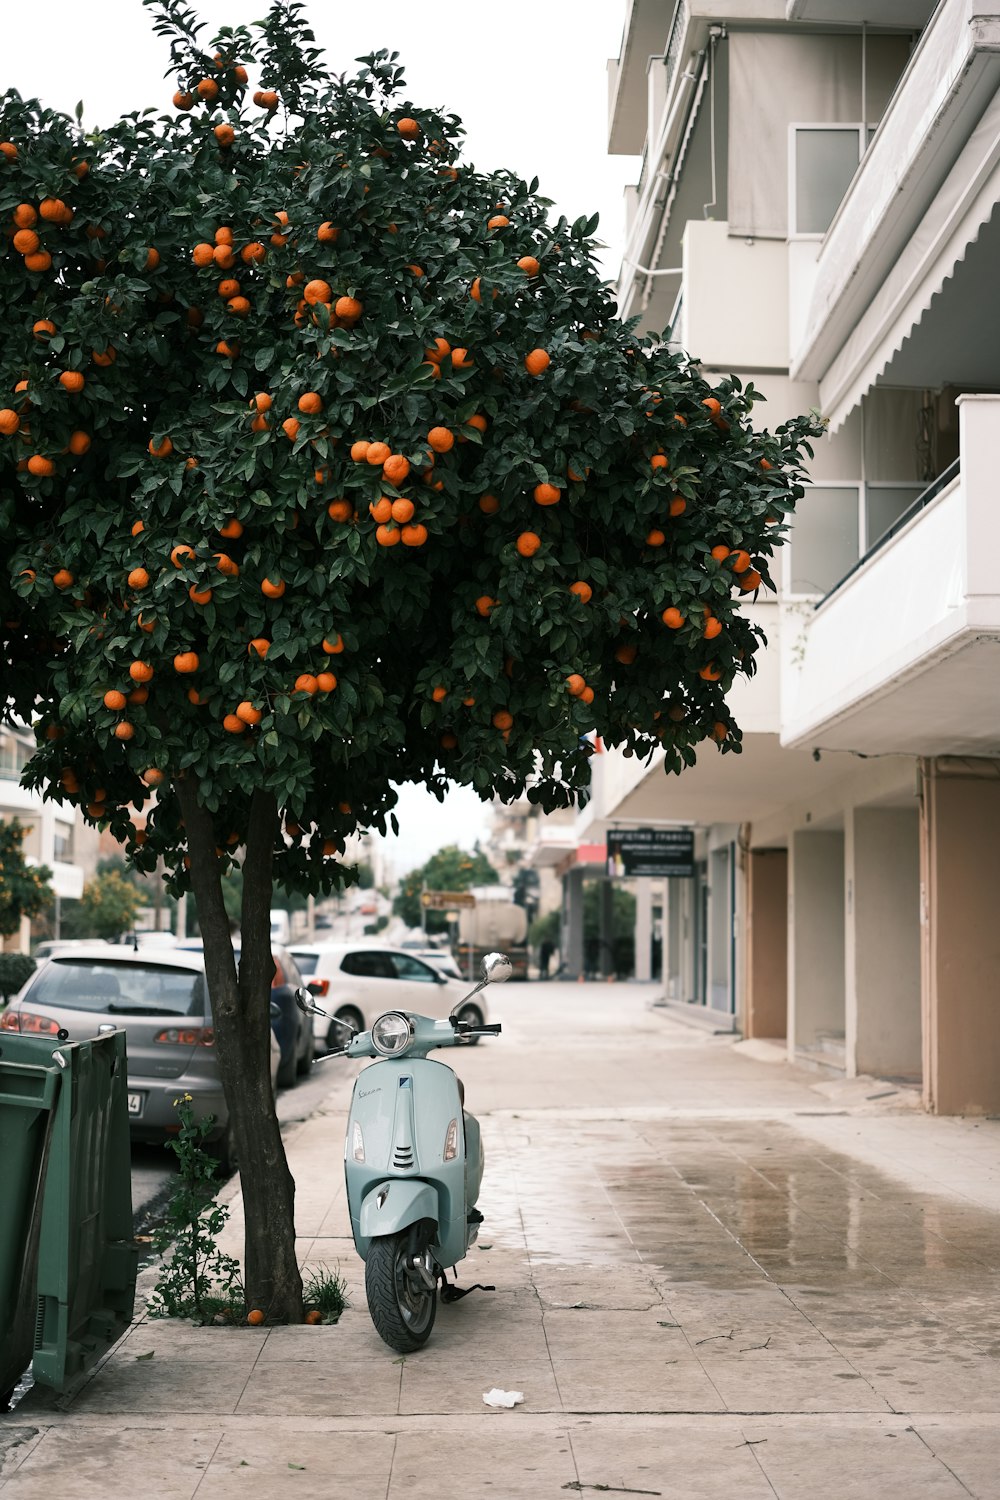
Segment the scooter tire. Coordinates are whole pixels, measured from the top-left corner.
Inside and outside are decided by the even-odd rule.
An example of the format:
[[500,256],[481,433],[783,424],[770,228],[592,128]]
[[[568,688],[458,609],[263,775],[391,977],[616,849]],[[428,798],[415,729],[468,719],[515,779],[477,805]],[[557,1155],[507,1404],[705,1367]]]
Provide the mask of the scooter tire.
[[365,1286],[370,1314],[378,1334],[389,1347],[402,1354],[414,1353],[427,1342],[434,1324],[437,1305],[437,1288],[415,1287],[413,1280],[405,1271],[405,1258],[409,1252],[410,1236],[408,1230],[391,1235],[373,1238],[370,1242],[365,1264]]

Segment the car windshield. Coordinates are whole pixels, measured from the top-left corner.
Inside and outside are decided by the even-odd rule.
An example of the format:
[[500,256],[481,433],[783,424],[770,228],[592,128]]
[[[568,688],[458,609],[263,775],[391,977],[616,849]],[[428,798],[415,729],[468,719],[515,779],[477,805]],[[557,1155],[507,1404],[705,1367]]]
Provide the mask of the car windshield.
[[318,955],[293,948],[291,952],[302,975],[307,976],[315,973],[318,959]]
[[61,1008],[116,1014],[201,1015],[206,1010],[204,976],[196,971],[152,963],[118,963],[106,960],[57,958],[47,964],[30,990],[29,1005],[40,1004]]

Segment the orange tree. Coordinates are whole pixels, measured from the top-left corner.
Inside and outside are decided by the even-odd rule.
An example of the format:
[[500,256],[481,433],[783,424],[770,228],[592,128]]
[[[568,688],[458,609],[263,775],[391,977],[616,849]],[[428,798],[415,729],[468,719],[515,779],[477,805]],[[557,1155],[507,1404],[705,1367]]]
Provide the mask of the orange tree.
[[[293,1191],[267,1086],[270,885],[325,893],[343,879],[343,839],[358,827],[385,829],[399,782],[420,782],[440,797],[450,781],[553,808],[587,795],[589,730],[634,754],[664,751],[667,770],[680,770],[704,739],[731,753],[741,745],[725,696],[737,676],[751,674],[762,638],[739,604],[760,586],[799,489],[809,419],[759,433],[749,423],[756,392],[730,379],[710,388],[693,363],[622,324],[593,262],[596,219],[552,222],[535,183],[462,164],[459,120],[409,101],[394,55],[368,57],[354,77],[334,77],[323,64],[297,4],[276,3],[256,27],[227,29],[205,50],[196,18],[179,0],[143,0],[169,44],[177,88],[169,112],[133,114],[93,134],[11,91],[0,98],[0,280],[7,328],[0,350],[0,508],[6,555],[0,601],[7,704],[35,722],[39,744],[27,777],[111,829],[140,870],[165,859],[173,893],[192,889],[204,940],[219,1059],[245,1184],[247,1294],[274,1319],[301,1314],[292,1225]],[[220,881],[238,863],[243,872],[241,965],[235,966]],[[133,819],[155,788],[143,827]]]

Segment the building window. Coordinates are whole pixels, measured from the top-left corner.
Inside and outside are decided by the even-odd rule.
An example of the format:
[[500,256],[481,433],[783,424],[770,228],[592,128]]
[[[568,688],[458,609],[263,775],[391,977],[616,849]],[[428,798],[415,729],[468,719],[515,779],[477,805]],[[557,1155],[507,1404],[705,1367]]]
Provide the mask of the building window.
[[902,482],[806,485],[804,497],[796,507],[784,564],[784,590],[785,594],[812,597],[826,595],[859,563],[923,491],[922,485]]
[[789,195],[789,235],[825,235],[857,169],[861,156],[865,129],[860,125],[828,125],[791,125],[790,130]]
[[0,738],[0,778],[19,780],[21,772],[31,756],[33,749],[13,735],[3,734]]
[[56,823],[54,827],[53,840],[53,858],[58,862],[71,863],[73,858],[73,830],[71,825]]

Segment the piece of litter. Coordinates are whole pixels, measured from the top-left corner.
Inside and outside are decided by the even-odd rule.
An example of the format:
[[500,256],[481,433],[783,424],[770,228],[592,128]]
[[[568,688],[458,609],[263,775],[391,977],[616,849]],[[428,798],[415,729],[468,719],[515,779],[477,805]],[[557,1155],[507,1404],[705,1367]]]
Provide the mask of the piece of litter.
[[504,1391],[495,1387],[483,1395],[484,1405],[495,1408],[512,1408],[518,1404],[523,1403],[524,1399],[523,1393],[518,1391]]

